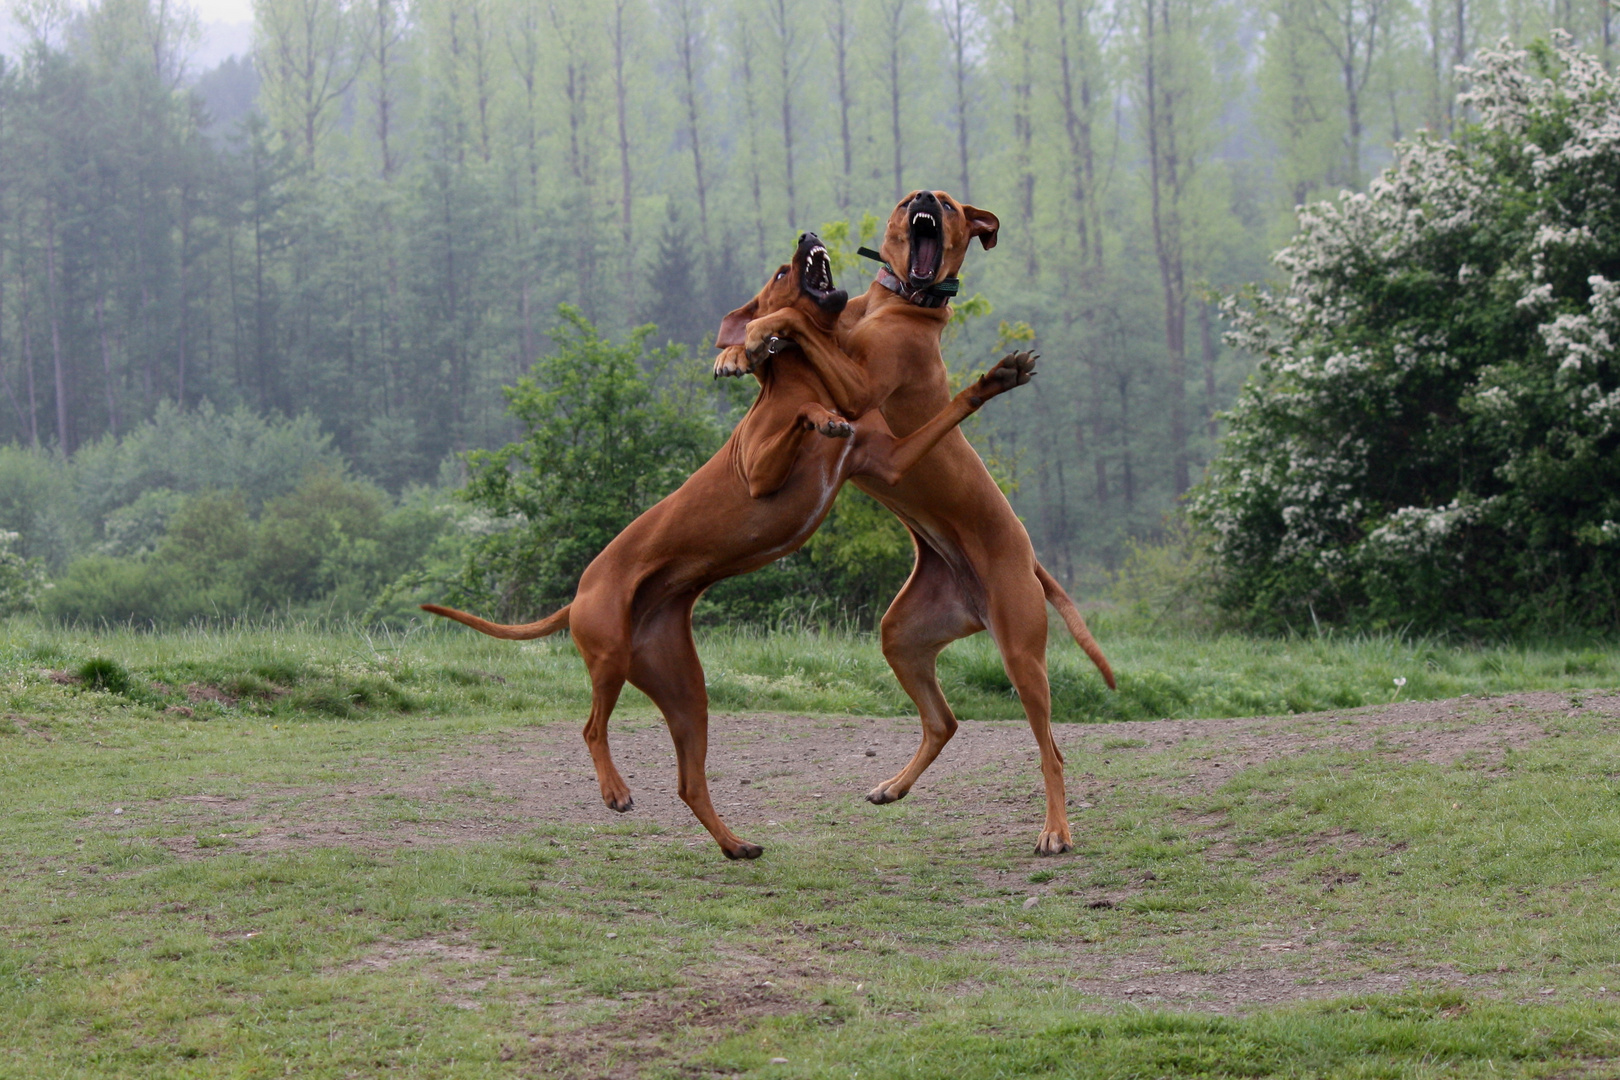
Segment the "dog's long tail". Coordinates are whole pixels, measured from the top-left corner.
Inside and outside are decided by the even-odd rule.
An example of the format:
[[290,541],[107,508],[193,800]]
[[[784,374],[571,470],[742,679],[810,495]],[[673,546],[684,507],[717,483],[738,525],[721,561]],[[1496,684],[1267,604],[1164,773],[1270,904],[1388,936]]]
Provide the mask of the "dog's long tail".
[[571,604],[540,620],[529,624],[514,625],[498,624],[458,610],[434,604],[422,604],[421,609],[457,621],[492,637],[510,640],[527,640],[546,637],[567,627]]
[[1096,666],[1110,689],[1116,689],[1116,681],[1110,665],[1090,631],[1082,615],[1073,601],[1061,586],[1044,567],[1037,563],[1036,572],[1046,599],[1059,613],[1075,640]]

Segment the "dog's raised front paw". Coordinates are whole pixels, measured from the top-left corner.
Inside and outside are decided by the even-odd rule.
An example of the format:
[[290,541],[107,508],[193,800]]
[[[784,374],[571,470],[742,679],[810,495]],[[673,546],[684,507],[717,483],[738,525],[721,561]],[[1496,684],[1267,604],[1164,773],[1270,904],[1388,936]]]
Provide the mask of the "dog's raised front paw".
[[741,346],[731,346],[721,350],[714,363],[714,377],[739,377],[752,373],[754,366]]
[[1027,384],[1036,372],[1035,367],[1038,356],[1029,350],[1007,354],[991,369],[979,378],[973,396],[981,402],[1015,387]]
[[831,414],[817,425],[817,430],[825,436],[836,438],[847,438],[853,435],[853,427],[850,421],[835,414]]

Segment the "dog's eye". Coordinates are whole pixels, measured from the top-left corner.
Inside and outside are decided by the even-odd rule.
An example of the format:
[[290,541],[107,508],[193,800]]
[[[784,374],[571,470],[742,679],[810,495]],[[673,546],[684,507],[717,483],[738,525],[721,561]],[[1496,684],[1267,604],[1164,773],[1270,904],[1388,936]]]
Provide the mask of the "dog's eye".
[[780,280],[786,276],[787,272],[786,270],[779,270],[775,277],[776,280]]

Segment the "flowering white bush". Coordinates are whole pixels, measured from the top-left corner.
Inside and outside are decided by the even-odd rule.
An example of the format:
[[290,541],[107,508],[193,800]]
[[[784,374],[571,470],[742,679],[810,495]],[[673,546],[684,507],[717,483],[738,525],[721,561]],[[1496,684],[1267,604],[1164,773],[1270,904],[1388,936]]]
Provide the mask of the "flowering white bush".
[[13,549],[20,537],[17,532],[0,530],[0,617],[32,609],[37,603],[40,593],[49,586],[45,581],[43,563],[36,559],[26,559]]
[[1614,625],[1620,579],[1620,222],[1620,81],[1565,40],[1532,49],[1483,52],[1464,100],[1480,120],[1456,145],[1421,136],[1398,147],[1397,162],[1362,193],[1301,208],[1296,237],[1275,259],[1288,278],[1281,291],[1251,290],[1225,302],[1230,342],[1258,355],[1258,368],[1230,417],[1230,435],[1191,507],[1194,520],[1210,531],[1223,603],[1254,624],[1302,625],[1316,618],[1357,624],[1479,629],[1488,623]]

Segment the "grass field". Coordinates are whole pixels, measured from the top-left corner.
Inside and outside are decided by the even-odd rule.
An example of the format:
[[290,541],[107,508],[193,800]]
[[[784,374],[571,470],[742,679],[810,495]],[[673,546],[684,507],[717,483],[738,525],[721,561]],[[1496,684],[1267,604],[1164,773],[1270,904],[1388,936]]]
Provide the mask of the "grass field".
[[1072,644],[1053,647],[1059,719],[1118,723],[1063,728],[1079,851],[1055,860],[1030,857],[1040,812],[1030,743],[990,650],[974,641],[949,651],[941,668],[965,728],[910,799],[882,809],[860,801],[872,778],[899,767],[916,728],[869,639],[816,635],[710,636],[702,644],[718,719],[710,777],[732,826],[768,848],[758,863],[728,864],[673,797],[667,742],[644,700],[626,698],[613,734],[639,806],[623,818],[600,808],[577,731],[586,692],[567,642],[518,646],[442,630],[389,638],[296,628],[164,634],[66,632],[14,621],[0,631],[0,1076],[1022,1076],[1620,1076],[1620,701],[1620,651],[1610,647],[1477,649],[1373,638],[1338,642],[1100,636],[1122,678],[1110,697]]

